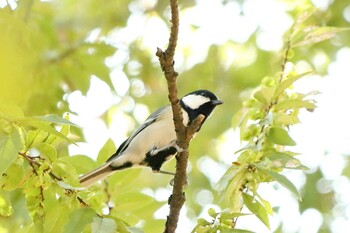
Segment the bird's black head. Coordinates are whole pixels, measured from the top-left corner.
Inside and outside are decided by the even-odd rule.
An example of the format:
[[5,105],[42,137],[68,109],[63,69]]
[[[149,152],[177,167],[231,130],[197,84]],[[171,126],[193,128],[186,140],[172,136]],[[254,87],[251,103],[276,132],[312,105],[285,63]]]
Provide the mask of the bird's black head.
[[194,120],[201,114],[205,116],[205,118],[202,123],[203,123],[208,116],[209,116],[216,106],[222,104],[223,102],[216,97],[216,95],[211,92],[207,90],[198,90],[185,95],[180,101],[181,107],[185,110],[188,115],[189,119],[189,123],[190,122]]

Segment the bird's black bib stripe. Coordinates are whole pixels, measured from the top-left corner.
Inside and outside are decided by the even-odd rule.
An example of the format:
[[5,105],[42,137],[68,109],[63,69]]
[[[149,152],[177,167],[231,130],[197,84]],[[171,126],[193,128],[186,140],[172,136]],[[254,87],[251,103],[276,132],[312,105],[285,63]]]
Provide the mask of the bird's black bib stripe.
[[169,158],[177,153],[177,149],[174,147],[169,147],[162,150],[160,151],[156,154],[151,155],[151,151],[150,151],[146,154],[145,163],[144,165],[151,167],[153,171],[159,171],[163,163],[169,159],[171,159]]

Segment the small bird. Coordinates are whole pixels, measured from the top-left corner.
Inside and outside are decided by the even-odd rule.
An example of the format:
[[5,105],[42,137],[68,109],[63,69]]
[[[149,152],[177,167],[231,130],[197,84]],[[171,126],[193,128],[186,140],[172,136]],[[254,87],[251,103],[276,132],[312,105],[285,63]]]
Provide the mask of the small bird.
[[[119,170],[137,166],[147,166],[151,168],[153,172],[172,174],[172,173],[160,170],[163,163],[170,159],[177,153],[183,151],[176,143],[176,134],[173,119],[172,107],[168,105],[157,110],[149,116],[143,124],[127,139],[121,144],[117,150],[103,165],[80,177],[80,182],[82,186],[87,187]],[[216,97],[213,93],[207,90],[197,90],[186,95],[180,99],[180,104],[182,108],[183,120],[183,124],[187,126],[200,115],[205,117],[198,128],[197,133],[202,125],[217,105],[224,103]]]

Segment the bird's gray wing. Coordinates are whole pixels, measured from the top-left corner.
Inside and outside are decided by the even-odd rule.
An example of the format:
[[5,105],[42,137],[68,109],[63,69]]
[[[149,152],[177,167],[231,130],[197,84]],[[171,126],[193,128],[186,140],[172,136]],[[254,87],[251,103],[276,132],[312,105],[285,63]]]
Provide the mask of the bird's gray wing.
[[160,115],[165,109],[171,107],[169,106],[165,106],[161,108],[152,113],[138,129],[128,138],[121,144],[115,154],[114,154],[105,162],[108,162],[119,156],[121,154],[127,149],[131,141],[141,132],[150,125],[157,121],[158,120]]

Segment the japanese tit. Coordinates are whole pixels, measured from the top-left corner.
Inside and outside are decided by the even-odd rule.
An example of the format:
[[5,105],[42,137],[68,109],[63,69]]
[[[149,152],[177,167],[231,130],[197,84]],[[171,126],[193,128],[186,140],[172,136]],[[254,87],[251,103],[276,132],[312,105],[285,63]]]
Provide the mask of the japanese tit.
[[[176,144],[176,135],[173,120],[173,113],[170,105],[159,109],[150,115],[142,125],[127,139],[121,144],[116,152],[103,165],[92,171],[80,177],[80,181],[81,185],[87,187],[96,182],[110,175],[116,171],[136,166],[148,166],[155,172],[173,174],[160,170],[161,166],[168,160],[181,150]],[[198,128],[198,132],[202,125],[217,105],[224,103],[216,97],[212,92],[205,90],[198,90],[188,94],[179,100],[182,108],[183,119],[183,123],[186,127],[201,114],[205,117]]]

